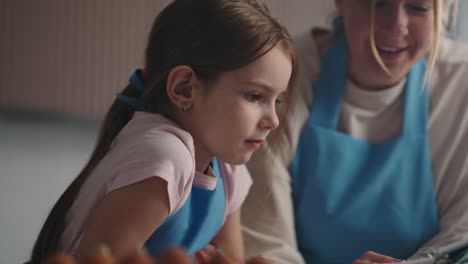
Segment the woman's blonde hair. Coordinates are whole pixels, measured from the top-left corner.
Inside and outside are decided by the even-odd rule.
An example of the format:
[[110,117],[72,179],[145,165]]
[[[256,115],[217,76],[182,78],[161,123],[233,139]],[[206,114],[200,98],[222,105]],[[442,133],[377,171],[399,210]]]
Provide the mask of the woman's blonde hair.
[[[428,59],[428,66],[424,75],[423,88],[430,81],[437,57],[439,45],[440,36],[442,32],[446,32],[453,33],[456,26],[456,20],[458,12],[458,0],[433,0],[434,4],[434,35],[432,39],[432,43]],[[370,39],[372,51],[377,61],[386,73],[392,76],[392,74],[383,62],[377,50],[375,42],[375,8],[376,0],[372,0],[371,14],[370,19]]]

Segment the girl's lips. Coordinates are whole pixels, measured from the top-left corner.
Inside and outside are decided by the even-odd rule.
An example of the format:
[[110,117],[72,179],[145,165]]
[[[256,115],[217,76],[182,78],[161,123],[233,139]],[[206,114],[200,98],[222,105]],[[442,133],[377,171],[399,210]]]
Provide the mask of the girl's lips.
[[259,148],[264,141],[265,140],[246,140],[245,142],[251,146],[255,148]]

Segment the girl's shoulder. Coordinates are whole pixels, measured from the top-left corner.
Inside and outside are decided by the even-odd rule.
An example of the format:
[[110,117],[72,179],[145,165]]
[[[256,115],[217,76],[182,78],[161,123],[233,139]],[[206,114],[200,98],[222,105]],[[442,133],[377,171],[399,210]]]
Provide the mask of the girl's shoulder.
[[161,115],[152,113],[136,112],[133,117],[122,130],[112,144],[111,148],[100,166],[109,177],[106,181],[107,192],[153,177],[158,177],[163,179],[167,182],[167,186],[170,203],[170,213],[178,209],[186,198],[190,190],[195,174],[195,163],[193,139],[189,133],[170,120]]
[[[110,150],[103,161],[103,165],[107,164],[108,170],[112,172],[113,180],[120,177],[124,180],[129,176],[133,179],[157,176],[165,179],[168,181],[182,181],[185,183],[192,180],[195,172],[194,143],[191,135],[173,122],[161,115],[141,112],[136,112],[134,116],[122,130],[113,142]],[[140,175],[138,178],[134,175]]]
[[189,132],[186,131],[169,119],[159,114],[143,112],[136,112],[132,118],[117,136],[112,145],[112,147],[138,147],[146,149],[146,150],[159,152],[176,151],[189,152],[193,157],[194,153],[194,144],[193,139]]

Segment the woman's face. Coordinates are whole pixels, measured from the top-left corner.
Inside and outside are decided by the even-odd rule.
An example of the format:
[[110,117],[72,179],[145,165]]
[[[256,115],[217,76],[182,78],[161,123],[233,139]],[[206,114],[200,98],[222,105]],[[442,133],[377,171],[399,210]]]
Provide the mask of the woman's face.
[[393,76],[388,75],[378,63],[372,52],[370,40],[371,33],[370,31],[372,0],[335,0],[338,11],[343,18],[349,49],[348,73],[351,79],[362,88],[371,89],[382,89],[394,85],[404,78],[413,65],[429,52],[431,47],[434,29],[434,18],[435,0],[375,0],[375,42],[377,50],[383,62]]

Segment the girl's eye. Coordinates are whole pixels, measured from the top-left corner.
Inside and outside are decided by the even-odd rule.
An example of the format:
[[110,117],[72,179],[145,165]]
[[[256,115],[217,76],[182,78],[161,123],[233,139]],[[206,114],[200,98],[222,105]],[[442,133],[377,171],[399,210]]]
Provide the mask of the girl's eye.
[[409,5],[409,9],[416,12],[426,12],[430,9],[428,8],[423,6],[417,5],[416,5],[412,4],[414,5]]
[[275,103],[278,105],[282,104],[284,101],[284,99],[279,98],[275,100]]
[[247,93],[246,92],[245,97],[248,101],[253,102],[259,101],[263,98],[261,94],[255,93]]

